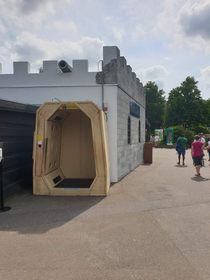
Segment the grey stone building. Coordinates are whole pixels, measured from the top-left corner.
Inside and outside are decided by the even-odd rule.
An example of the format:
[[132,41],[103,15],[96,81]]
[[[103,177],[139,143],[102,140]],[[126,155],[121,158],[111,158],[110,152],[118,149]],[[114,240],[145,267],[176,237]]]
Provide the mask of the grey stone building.
[[[127,65],[126,57],[120,56],[120,50],[116,47],[104,47],[103,57],[104,71],[103,69],[104,84],[117,84],[117,168],[118,180],[122,178],[142,163],[143,163],[143,149],[145,141],[145,89],[140,81],[132,70],[131,66]],[[101,82],[102,73],[98,73],[97,78],[98,83]]]

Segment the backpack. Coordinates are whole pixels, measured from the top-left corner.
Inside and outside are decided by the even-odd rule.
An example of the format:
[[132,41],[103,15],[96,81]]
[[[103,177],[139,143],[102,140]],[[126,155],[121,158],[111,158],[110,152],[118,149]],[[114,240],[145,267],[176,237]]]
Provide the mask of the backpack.
[[180,152],[182,148],[181,144],[180,139],[178,139],[177,144],[175,147],[176,151],[179,152]]

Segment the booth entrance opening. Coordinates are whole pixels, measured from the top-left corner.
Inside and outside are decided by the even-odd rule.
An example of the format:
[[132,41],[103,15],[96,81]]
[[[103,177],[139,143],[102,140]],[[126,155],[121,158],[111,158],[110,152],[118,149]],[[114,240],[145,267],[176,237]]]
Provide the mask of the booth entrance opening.
[[37,113],[34,153],[34,194],[71,195],[106,195],[109,188],[109,164],[106,125],[104,113],[92,102],[62,103],[51,102],[43,104],[40,108]]
[[96,175],[94,158],[93,141],[91,123],[91,119],[87,116],[79,109],[71,109],[63,111],[62,109],[58,109],[47,122],[47,136],[46,167],[46,175],[49,174],[59,168],[64,176],[63,181],[59,175],[52,179],[55,184],[54,188],[89,188],[91,185]]

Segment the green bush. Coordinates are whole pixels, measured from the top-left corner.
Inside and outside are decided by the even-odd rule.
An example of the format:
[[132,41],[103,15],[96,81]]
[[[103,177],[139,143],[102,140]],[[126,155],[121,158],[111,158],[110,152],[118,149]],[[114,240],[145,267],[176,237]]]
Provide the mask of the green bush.
[[159,141],[158,146],[162,146],[166,144],[165,143],[164,140],[160,140],[162,141]]
[[192,146],[191,145],[194,140],[194,138],[195,134],[194,131],[188,130],[186,130],[186,134],[187,142],[188,146]]
[[202,132],[204,134],[209,134],[210,133],[209,129],[205,126],[197,126],[193,128],[193,132],[194,130],[195,134],[198,134]]
[[183,134],[183,127],[181,126],[174,126],[170,127],[174,130],[174,143],[176,143],[178,138]]
[[[174,126],[170,127],[174,130],[174,144],[176,144],[178,138],[184,133],[183,130],[183,126],[179,125],[180,126]],[[194,140],[195,132],[191,130],[187,129],[186,128],[185,135],[186,139],[187,137],[187,145],[190,146],[191,146],[191,144]],[[166,134],[166,129],[165,132]]]

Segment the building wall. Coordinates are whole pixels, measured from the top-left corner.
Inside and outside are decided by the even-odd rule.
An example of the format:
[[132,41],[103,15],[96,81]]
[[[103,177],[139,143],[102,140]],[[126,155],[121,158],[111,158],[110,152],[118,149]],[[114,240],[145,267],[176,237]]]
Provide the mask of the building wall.
[[[118,88],[117,99],[117,147],[118,169],[118,180],[122,178],[138,166],[143,163],[143,150],[145,139],[145,109],[140,105],[140,118],[135,118],[137,117],[130,116],[130,101],[134,101],[130,96],[125,93],[122,89]],[[129,115],[131,119],[131,144],[128,144],[127,139],[128,134],[127,130],[128,126],[128,119]],[[141,143],[139,143],[139,133],[138,129],[139,123],[139,119],[141,123]]]
[[[120,50],[116,47],[104,47],[103,57],[104,65],[104,71],[103,75],[105,84],[118,84],[117,97],[117,148],[118,170],[118,180],[122,178],[142,163],[143,163],[143,150],[145,139],[145,91],[143,85],[132,70],[131,66],[127,64],[127,60],[122,56],[120,56]],[[140,106],[140,118],[130,116],[130,100]],[[127,135],[128,119],[129,115],[131,119],[131,144],[127,145]],[[141,141],[139,144],[139,119],[141,124]],[[97,75],[97,82],[101,83],[102,79],[101,78],[102,73]]]
[[[142,162],[143,154],[142,144],[136,144],[137,131],[135,129],[137,120],[132,117],[132,141],[134,141],[131,146],[125,147],[127,131],[127,125],[125,121],[129,108],[129,101],[132,100],[141,106],[142,140],[144,137],[145,99],[145,92],[142,84],[124,58],[117,47],[104,47],[103,52],[103,58],[104,72],[88,72],[88,60],[73,60],[73,70],[69,73],[61,73],[58,68],[58,61],[43,61],[43,73],[34,74],[30,73],[30,64],[27,62],[14,62],[14,74],[8,75],[0,74],[0,98],[32,104],[41,104],[46,101],[51,101],[56,98],[62,101],[84,101],[88,100],[93,101],[102,110],[102,80],[104,84],[104,103],[108,103],[108,119],[107,121],[110,159],[111,182],[116,182],[125,175]],[[118,105],[123,101],[124,111]],[[131,159],[125,162],[125,158]],[[119,129],[123,130],[118,134]],[[125,156],[125,148],[127,152]]]

